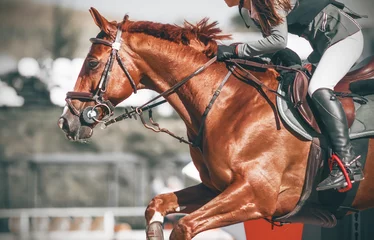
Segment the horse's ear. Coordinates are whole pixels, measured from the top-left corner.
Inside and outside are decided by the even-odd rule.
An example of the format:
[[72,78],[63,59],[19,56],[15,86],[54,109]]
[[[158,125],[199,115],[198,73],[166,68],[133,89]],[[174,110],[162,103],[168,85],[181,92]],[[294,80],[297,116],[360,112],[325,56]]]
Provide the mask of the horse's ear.
[[113,28],[115,28],[107,19],[102,16],[101,15],[95,8],[91,7],[89,10],[92,17],[95,22],[96,25],[103,31],[107,34],[110,35],[111,29],[113,32]]

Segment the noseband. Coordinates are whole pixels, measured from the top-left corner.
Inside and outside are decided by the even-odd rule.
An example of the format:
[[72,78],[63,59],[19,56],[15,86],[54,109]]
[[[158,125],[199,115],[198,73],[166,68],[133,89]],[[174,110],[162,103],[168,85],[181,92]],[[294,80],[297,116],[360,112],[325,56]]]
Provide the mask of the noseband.
[[[91,38],[90,41],[94,44],[103,44],[112,48],[109,58],[106,64],[99,83],[95,94],[84,92],[76,92],[72,91],[67,93],[65,100],[68,106],[75,115],[82,118],[85,123],[90,125],[96,122],[104,122],[112,116],[114,112],[114,106],[109,100],[104,98],[104,95],[107,89],[107,86],[110,79],[110,75],[113,67],[115,57],[121,68],[129,80],[132,87],[134,93],[137,93],[136,85],[134,81],[125,66],[119,54],[119,52],[121,45],[122,27],[126,20],[127,20],[128,16],[126,14],[122,23],[118,25],[117,30],[116,36],[114,42],[98,38]],[[72,103],[73,99],[84,101],[94,101],[96,105],[87,107],[82,111],[78,110]],[[101,113],[97,110],[101,108],[105,110],[103,110],[104,117],[100,120],[96,117]]]

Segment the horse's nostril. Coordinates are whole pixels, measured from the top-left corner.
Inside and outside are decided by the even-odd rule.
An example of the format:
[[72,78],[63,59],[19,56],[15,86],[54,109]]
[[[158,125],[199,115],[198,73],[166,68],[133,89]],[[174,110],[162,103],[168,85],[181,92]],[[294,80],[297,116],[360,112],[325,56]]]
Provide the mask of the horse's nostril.
[[68,129],[68,124],[66,119],[64,118],[59,118],[58,122],[58,126],[61,127],[59,128],[65,131],[69,130]]

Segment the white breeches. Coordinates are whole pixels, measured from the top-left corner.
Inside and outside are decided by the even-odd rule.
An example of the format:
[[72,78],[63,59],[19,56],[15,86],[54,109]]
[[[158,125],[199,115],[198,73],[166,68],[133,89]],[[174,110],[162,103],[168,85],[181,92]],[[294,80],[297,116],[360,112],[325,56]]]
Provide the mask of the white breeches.
[[361,31],[360,31],[336,43],[328,48],[324,53],[311,79],[309,87],[308,92],[310,96],[318,89],[323,88],[334,89],[335,85],[346,75],[357,60],[361,56],[363,49],[363,42],[364,44],[363,36]]

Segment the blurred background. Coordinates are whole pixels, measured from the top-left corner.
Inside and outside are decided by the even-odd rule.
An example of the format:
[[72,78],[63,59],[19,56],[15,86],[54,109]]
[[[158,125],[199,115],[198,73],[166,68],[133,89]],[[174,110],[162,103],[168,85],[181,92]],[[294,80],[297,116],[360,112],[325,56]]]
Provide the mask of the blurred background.
[[[42,239],[48,231],[48,239],[113,239],[114,233],[118,239],[138,239],[144,239],[144,222],[143,215],[145,207],[154,195],[179,189],[196,184],[199,180],[191,162],[187,146],[164,134],[157,134],[144,129],[140,122],[129,120],[116,124],[104,130],[96,128],[92,138],[88,144],[69,142],[57,126],[57,119],[62,112],[66,92],[72,90],[82,64],[90,46],[89,38],[97,35],[98,29],[87,10],[92,6],[96,8],[109,20],[119,20],[128,13],[131,20],[145,20],[182,25],[185,19],[193,24],[205,17],[218,22],[223,32],[233,34],[233,39],[224,43],[245,41],[261,37],[254,25],[249,30],[245,27],[235,8],[228,8],[223,0],[158,1],[146,0],[91,0],[87,1],[65,0],[0,0],[0,200],[0,208],[4,210],[0,216],[0,236],[11,239],[24,238]],[[374,0],[341,0],[356,12],[368,15],[368,19],[360,20],[365,37],[365,49],[361,60],[374,53]],[[155,118],[159,123],[179,135],[185,136],[184,124],[170,106],[164,104],[156,109]],[[122,113],[124,107],[141,105],[156,94],[145,90],[123,102],[116,110],[116,114]],[[305,59],[311,51],[309,44],[299,37],[290,35],[288,46]],[[202,239],[232,239],[232,235],[220,234],[205,235]],[[131,229],[140,231],[133,231],[130,238],[125,233]],[[177,216],[166,220],[172,223]],[[90,236],[87,232],[96,233]]]

